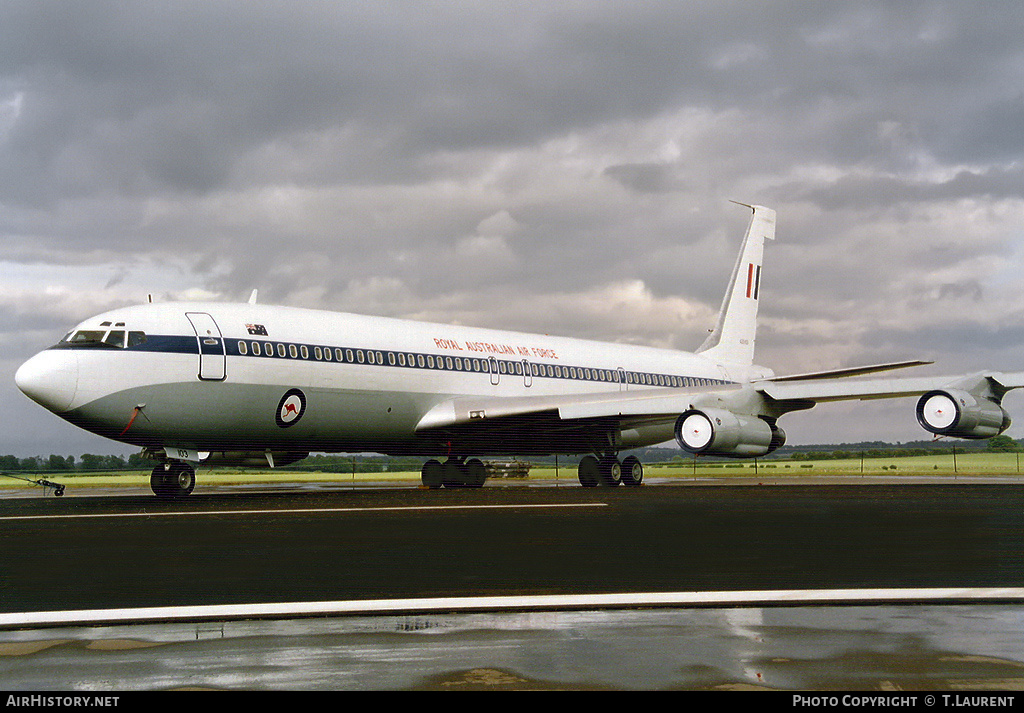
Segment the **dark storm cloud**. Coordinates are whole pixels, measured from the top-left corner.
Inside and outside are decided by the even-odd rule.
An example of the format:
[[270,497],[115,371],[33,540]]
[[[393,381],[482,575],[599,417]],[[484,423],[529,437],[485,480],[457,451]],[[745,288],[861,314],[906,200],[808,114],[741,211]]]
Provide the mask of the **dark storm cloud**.
[[906,177],[887,175],[861,176],[846,175],[826,187],[817,187],[802,191],[800,187],[791,186],[791,197],[810,201],[827,210],[850,208],[867,208],[875,206],[890,206],[896,203],[922,203],[955,200],[991,198],[1024,198],[1024,166],[1014,166],[1010,168],[995,167],[982,171],[961,170],[947,180],[928,182]]
[[685,187],[685,183],[681,180],[677,167],[662,163],[631,163],[612,166],[605,169],[605,174],[641,193],[655,193],[673,191],[677,191]]
[[4,142],[2,197],[8,202],[36,202],[102,190],[144,193],[158,189],[204,193],[228,181],[234,163],[247,152],[274,139],[349,124],[394,134],[385,148],[409,157],[435,149],[456,150],[476,146],[514,146],[566,127],[625,113],[643,115],[676,100],[674,75],[684,60],[645,47],[651,43],[632,22],[619,27],[613,15],[585,20],[577,33],[573,12],[564,17],[520,3],[507,6],[387,3],[361,5],[209,3],[138,4],[29,2],[8,4],[0,36],[0,71],[8,87],[23,93],[21,115]]
[[[847,163],[894,160],[892,147],[879,145],[873,125],[887,118],[911,124],[911,131],[942,135],[950,82],[981,94],[994,65],[996,85],[1002,88],[1017,50],[1010,32],[1000,31],[978,52],[975,14],[998,16],[997,4],[978,11],[910,2],[894,8],[743,5],[688,6],[678,3],[561,6],[379,3],[364,5],[205,3],[152,4],[27,2],[9,4],[0,40],[0,74],[11,95],[22,94],[20,115],[0,147],[0,201],[31,205],[96,194],[145,195],[165,191],[205,194],[227,185],[258,181],[417,181],[428,175],[430,153],[518,147],[607,121],[639,119],[685,105],[769,112],[777,123],[765,128],[762,161],[812,157]],[[974,136],[959,130],[958,151],[970,154],[971,138],[987,152],[1010,149],[1021,107],[1017,97],[990,97]],[[608,173],[643,191],[679,187],[679,166],[626,162]],[[313,138],[331,126],[350,131],[352,140],[331,143]]]

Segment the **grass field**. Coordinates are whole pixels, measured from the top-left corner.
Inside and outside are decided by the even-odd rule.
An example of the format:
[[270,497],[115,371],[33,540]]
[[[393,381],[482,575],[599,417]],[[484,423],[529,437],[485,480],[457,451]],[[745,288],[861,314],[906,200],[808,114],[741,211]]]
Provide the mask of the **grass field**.
[[[804,473],[836,475],[885,474],[889,475],[910,474],[918,475],[959,474],[1013,474],[1021,472],[1021,464],[1017,453],[972,453],[965,454],[949,455],[916,456],[893,458],[857,458],[837,460],[764,460],[757,463],[758,472],[773,472],[780,475],[797,475]],[[707,475],[716,474],[725,476],[730,471],[739,471],[748,474],[756,468],[753,462],[742,461],[742,468],[729,467],[731,464],[697,464],[697,473]],[[683,463],[665,466],[666,470],[680,474],[693,473],[693,459]],[[651,465],[651,473],[655,472],[663,466]]]
[[[645,464],[645,478],[675,478],[710,477],[722,478],[829,476],[885,475],[891,477],[1020,475],[1021,464],[1017,453],[973,453],[954,456],[949,455],[833,460],[761,460],[730,463],[697,461],[696,466],[691,458],[664,464]],[[200,469],[197,474],[198,485],[224,485],[310,483],[358,484],[374,482],[419,483],[419,471],[363,473],[314,472],[284,469],[272,470],[215,469]],[[101,473],[47,473],[37,474],[15,473],[20,477],[36,480],[40,478],[60,483],[68,487],[149,487],[149,473],[136,471]],[[555,480],[576,483],[576,461],[568,458],[557,467],[546,465],[533,466],[529,480]],[[0,477],[0,489],[35,487],[26,481]]]
[[[755,474],[785,476],[818,475],[840,476],[881,475],[895,476],[904,475],[1008,475],[1021,473],[1022,464],[1015,453],[975,453],[971,454],[957,454],[955,461],[952,455],[918,456],[894,458],[799,460],[777,460],[741,461],[731,463],[695,461],[691,458],[664,464],[644,464],[644,477],[750,477]],[[566,467],[560,467],[560,477],[575,477],[575,464],[570,460]],[[536,467],[531,470],[531,478],[548,471],[553,474],[554,468]]]

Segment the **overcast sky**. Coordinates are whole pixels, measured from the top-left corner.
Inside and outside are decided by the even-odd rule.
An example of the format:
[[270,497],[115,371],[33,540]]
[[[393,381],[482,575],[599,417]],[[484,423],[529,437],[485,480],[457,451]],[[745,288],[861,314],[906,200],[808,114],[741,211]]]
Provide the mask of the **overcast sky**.
[[[6,0],[0,4],[0,408],[0,454],[125,453],[127,448],[77,430],[29,401],[12,384],[16,366],[92,313],[157,297],[244,300],[257,287],[264,302],[692,349],[713,324],[749,214],[728,200],[765,204],[778,210],[777,240],[766,248],[757,360],[781,374],[907,358],[935,359],[923,373],[1024,369],[1024,17],[1018,0],[1005,2],[435,2],[59,2]],[[828,405],[782,419],[792,443],[923,439],[910,399],[890,403]],[[1024,397],[1014,392],[1004,402],[1017,422],[1009,434],[1024,437]]]

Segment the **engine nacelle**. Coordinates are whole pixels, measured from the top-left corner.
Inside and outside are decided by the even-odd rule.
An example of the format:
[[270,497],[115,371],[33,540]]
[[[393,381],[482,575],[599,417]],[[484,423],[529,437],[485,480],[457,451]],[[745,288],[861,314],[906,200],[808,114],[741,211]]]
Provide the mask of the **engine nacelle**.
[[779,428],[755,416],[736,414],[726,410],[710,409],[692,409],[680,415],[675,424],[675,438],[680,447],[691,453],[698,454],[741,458],[762,456],[773,451],[785,442],[785,433]]
[[965,391],[954,389],[932,391],[924,394],[918,401],[916,411],[918,421],[923,428],[937,435],[952,436],[968,439],[984,439],[998,435],[1007,429],[1011,422],[1009,415],[1001,406],[988,398],[975,396]]

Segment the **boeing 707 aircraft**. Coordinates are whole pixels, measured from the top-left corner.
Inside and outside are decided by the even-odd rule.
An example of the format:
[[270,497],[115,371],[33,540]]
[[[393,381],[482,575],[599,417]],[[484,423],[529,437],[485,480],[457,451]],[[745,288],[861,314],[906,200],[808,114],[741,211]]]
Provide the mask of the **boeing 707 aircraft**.
[[746,206],[753,213],[714,329],[697,353],[259,304],[201,303],[156,303],[113,310],[82,322],[56,344],[27,360],[16,373],[16,384],[27,396],[69,422],[98,435],[143,448],[159,462],[150,478],[157,497],[185,497],[195,488],[195,464],[286,465],[315,452],[371,452],[428,456],[421,478],[426,487],[479,487],[485,480],[484,456],[582,454],[577,475],[582,486],[641,485],[644,467],[636,457],[619,458],[620,451],[673,440],[689,453],[743,458],[766,455],[786,442],[778,418],[824,401],[918,396],[917,417],[923,428],[935,434],[976,439],[1001,434],[1011,422],[1000,402],[1007,391],[1024,386],[1024,372],[909,378],[847,378],[926,363],[910,361],[780,377],[753,362],[764,242],[775,237],[776,211],[760,206]]

